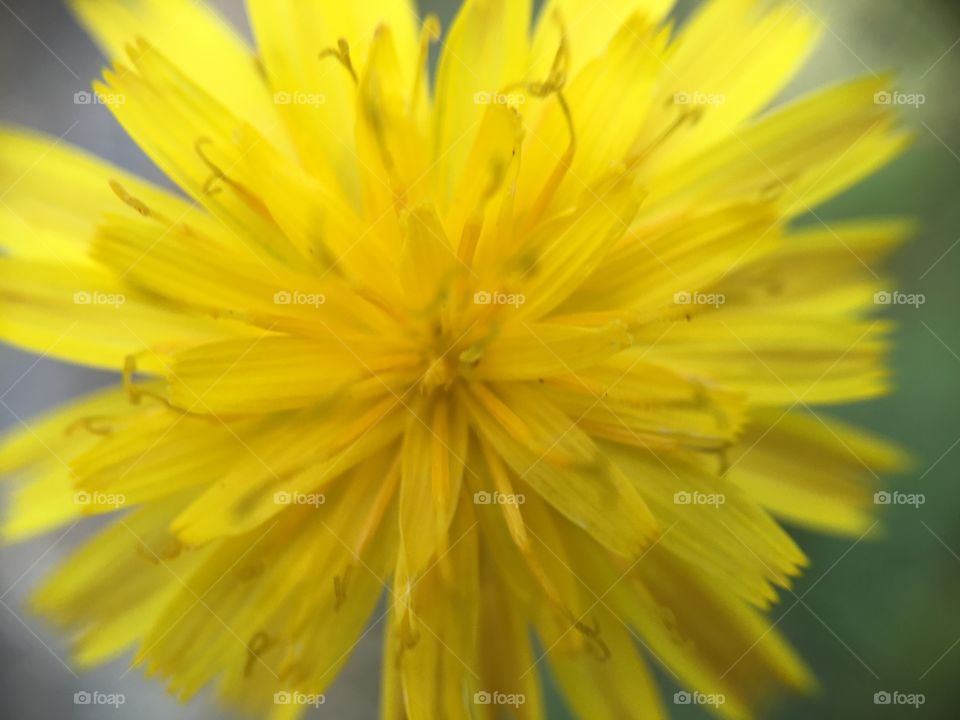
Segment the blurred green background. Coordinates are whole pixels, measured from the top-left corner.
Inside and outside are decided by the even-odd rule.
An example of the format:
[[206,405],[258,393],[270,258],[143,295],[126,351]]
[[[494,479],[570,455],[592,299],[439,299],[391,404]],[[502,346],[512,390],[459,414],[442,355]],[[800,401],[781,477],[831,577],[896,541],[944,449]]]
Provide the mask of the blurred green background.
[[[893,362],[897,391],[882,400],[830,412],[895,439],[912,451],[916,464],[907,476],[882,479],[886,488],[926,494],[926,505],[882,508],[884,532],[858,542],[795,532],[811,561],[809,571],[771,614],[815,670],[823,688],[816,697],[787,699],[767,717],[778,720],[960,717],[960,489],[960,333],[956,318],[960,289],[960,131],[957,84],[960,67],[960,9],[953,0],[800,0],[829,27],[810,63],[784,95],[859,74],[897,70],[899,91],[924,94],[927,102],[919,108],[902,107],[903,120],[917,136],[911,150],[883,172],[817,212],[824,221],[854,215],[914,216],[922,222],[922,235],[897,254],[891,269],[895,290],[926,295],[923,307],[898,306],[889,311],[899,324]],[[102,61],[56,0],[5,0],[0,6],[0,118],[62,134],[73,121],[68,97],[97,73]],[[65,693],[91,683],[69,677],[53,656],[64,653],[59,639],[33,636],[19,616],[0,615],[0,639],[4,660],[0,680],[3,706],[19,719],[61,717],[66,706],[72,718],[98,717],[64,703],[50,689],[59,683]],[[26,371],[29,375],[5,401],[23,417],[89,387],[110,381],[106,375],[36,359],[4,349],[0,351],[0,387],[8,388]],[[330,695],[349,698],[347,704],[327,706],[320,715],[347,719],[374,717],[378,645],[372,640],[361,648]],[[122,690],[138,702],[109,716],[117,718],[211,718],[223,716],[202,701],[184,708],[135,674],[123,677]],[[67,138],[158,180],[158,175],[104,113],[94,122],[85,119]],[[61,553],[61,547],[47,556],[48,540],[1,551],[3,587],[18,585],[14,599]],[[927,700],[921,708],[874,706],[875,691],[923,692]],[[425,0],[420,8],[436,13],[447,28],[458,3],[454,0]],[[240,0],[215,2],[230,18],[243,22]],[[111,687],[124,670],[121,662],[95,682]],[[707,717],[698,709],[668,705],[678,718]],[[680,21],[699,1],[681,0],[677,13]],[[551,718],[568,718],[554,692]],[[0,428],[12,425],[15,418],[2,416]],[[661,677],[668,699],[675,690]],[[57,106],[49,99],[52,87],[57,87]]]

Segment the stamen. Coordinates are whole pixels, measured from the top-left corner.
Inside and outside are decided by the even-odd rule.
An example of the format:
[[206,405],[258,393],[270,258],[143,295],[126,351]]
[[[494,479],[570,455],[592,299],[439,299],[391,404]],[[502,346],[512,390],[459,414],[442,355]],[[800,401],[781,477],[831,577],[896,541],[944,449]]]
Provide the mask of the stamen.
[[138,199],[132,196],[115,180],[109,180],[110,187],[120,200],[135,210],[141,215],[148,218],[153,216],[153,214],[147,205]]
[[253,54],[253,61],[255,69],[258,74],[263,80],[269,82],[269,76],[263,58],[258,54]]
[[247,582],[261,576],[266,570],[266,564],[264,560],[261,559],[256,562],[241,569],[237,575],[238,579],[242,582]]
[[261,655],[274,644],[270,637],[263,631],[258,631],[251,639],[247,649],[249,653],[244,669],[244,676],[251,676],[255,662],[260,661]]
[[431,13],[426,16],[421,28],[419,57],[411,97],[411,106],[415,105],[420,94],[426,70],[430,45],[439,40],[441,33],[441,25],[437,16]]
[[137,372],[136,358],[151,351],[147,350],[140,353],[126,356],[121,376],[122,386],[132,405],[139,405],[142,398],[147,397],[157,401],[170,410],[181,415],[213,422],[215,418],[205,414],[183,409],[175,406],[165,397],[159,393],[136,384],[133,379],[133,375]]
[[574,620],[574,627],[588,642],[597,660],[601,662],[605,662],[611,657],[611,652],[608,645],[601,638],[599,624],[594,617],[593,627],[587,626],[579,620]]
[[558,162],[535,202],[527,220],[527,227],[531,226],[539,220],[570,167],[576,152],[577,143],[575,127],[572,113],[562,91],[566,84],[570,61],[570,52],[566,26],[560,11],[556,10],[553,18],[559,27],[561,35],[560,42],[550,72],[545,81],[509,86],[505,93],[514,88],[525,88],[535,97],[544,98],[555,94],[566,122],[569,136],[567,149]]
[[[513,162],[505,163],[500,158],[494,157],[488,165],[488,184],[478,202],[464,224],[457,250],[458,256],[466,266],[471,266],[479,239],[482,233],[487,205],[501,187]],[[511,157],[515,159],[522,145],[523,133],[522,119],[517,109],[511,108],[512,116],[516,123],[516,137]],[[512,205],[506,198],[505,203]]]
[[162,548],[158,551],[153,550],[144,542],[140,542],[137,547],[137,553],[151,564],[155,565],[175,559],[185,550],[185,546],[175,537],[170,537],[166,542]]
[[137,372],[136,355],[129,355],[125,357],[124,366],[122,373],[122,386],[133,405],[139,405],[142,397],[146,392],[135,384],[133,380],[133,375]]
[[685,125],[696,125],[703,117],[704,109],[701,105],[696,107],[685,107],[671,125],[667,128],[644,149],[627,156],[626,163],[628,171],[633,170],[652,156],[655,151],[661,147],[677,132]]
[[432,359],[427,370],[422,377],[420,385],[421,392],[426,393],[440,387],[448,389],[457,378],[457,373],[450,361],[447,357],[441,357]]
[[341,37],[338,40],[337,48],[328,48],[320,52],[319,58],[324,59],[328,57],[335,57],[340,63],[349,73],[353,81],[355,86],[359,86],[359,79],[351,60],[349,45],[346,39]]
[[356,567],[373,538],[377,529],[381,527],[383,518],[392,500],[399,482],[401,466],[401,456],[398,452],[381,485],[370,512],[361,530],[360,535],[352,550],[352,559],[345,569],[342,574],[334,577],[335,610],[339,610],[345,601],[350,580]]
[[792,192],[790,187],[792,183],[796,182],[799,175],[795,173],[784,177],[779,177],[762,186],[759,193],[759,201],[761,204],[774,202],[782,198],[788,192]]
[[335,601],[334,610],[338,612],[346,600],[346,591],[353,569],[352,563],[344,570],[343,574],[334,577],[334,585]]
[[69,425],[65,430],[65,434],[69,436],[75,434],[78,430],[82,429],[92,434],[102,436],[110,436],[113,432],[113,428],[108,424],[96,424],[101,422],[115,420],[110,416],[90,416],[88,417],[80,418]]
[[211,139],[203,137],[197,140],[195,144],[195,151],[200,157],[202,161],[206,164],[213,174],[205,182],[203,186],[203,192],[207,195],[211,196],[221,192],[222,188],[214,187],[215,183],[220,180],[226,181],[226,177],[222,170],[207,157],[202,148],[206,144],[212,144]]
[[497,306],[490,304],[482,307],[482,313],[475,323],[476,328],[484,333],[479,339],[472,343],[457,356],[463,369],[468,369],[477,367],[488,347],[500,334],[501,326],[491,318],[496,312]]
[[397,665],[399,666],[403,653],[408,650],[413,648],[420,642],[421,634],[414,626],[413,614],[410,610],[410,599],[409,595],[410,591],[409,586],[404,594],[406,597],[396,600],[398,605],[402,603],[403,606],[399,620],[399,632],[398,636],[399,642],[396,659]]
[[210,170],[213,175],[204,182],[203,191],[206,195],[211,196],[218,194],[223,189],[215,186],[217,182],[222,182],[235,191],[242,201],[255,211],[268,218],[272,219],[269,209],[260,198],[240,183],[227,176],[224,171],[209,158],[203,149],[204,145],[213,144],[212,139],[205,137],[200,137],[195,144],[195,150],[203,162]]
[[[595,620],[593,627],[585,625],[564,602],[561,594],[549,577],[531,545],[522,514],[517,505],[501,505],[510,535],[525,561],[528,569],[559,617],[580,633],[590,644],[601,661],[608,659],[610,655],[609,647],[600,638],[599,624]],[[500,457],[486,441],[481,440],[481,451],[496,490],[507,496],[514,495],[514,489],[509,477],[508,472]]]

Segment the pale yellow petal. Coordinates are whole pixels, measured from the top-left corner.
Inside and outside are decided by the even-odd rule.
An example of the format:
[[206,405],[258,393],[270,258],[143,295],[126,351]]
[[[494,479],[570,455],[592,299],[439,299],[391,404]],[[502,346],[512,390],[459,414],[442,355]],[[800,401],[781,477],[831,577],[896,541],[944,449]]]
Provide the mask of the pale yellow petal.
[[228,22],[207,4],[190,0],[70,0],[70,6],[83,24],[111,59],[121,59],[127,46],[139,37],[149,37],[155,47],[233,113],[251,123],[267,134],[273,142],[284,145],[286,141],[279,127],[279,119],[256,57]]

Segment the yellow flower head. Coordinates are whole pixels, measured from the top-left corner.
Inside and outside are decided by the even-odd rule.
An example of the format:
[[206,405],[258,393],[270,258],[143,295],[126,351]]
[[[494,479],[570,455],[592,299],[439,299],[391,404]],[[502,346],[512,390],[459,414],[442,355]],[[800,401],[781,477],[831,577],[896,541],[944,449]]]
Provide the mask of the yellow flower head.
[[900,456],[881,442],[812,413],[810,407],[868,398],[885,391],[885,324],[866,316],[881,285],[873,267],[909,230],[890,221],[793,222],[891,159],[906,143],[888,104],[874,101],[888,79],[871,75],[768,109],[812,49],[820,23],[793,3],[710,0],[678,31],[666,20],[670,0],[550,0],[534,21],[530,0],[467,0],[443,40],[434,80],[427,63],[440,26],[403,0],[248,0],[255,52],[201,4],[190,0],[72,0],[73,9],[114,60],[82,102],[104,106],[184,195],[157,187],[51,139],[12,129],[0,134],[2,340],[45,355],[122,372],[122,382],[26,426],[0,447],[0,472],[16,477],[4,534],[14,540],[118,509],[112,524],[78,550],[36,593],[35,608],[71,633],[78,666],[95,665],[136,647],[135,661],[184,699],[214,682],[225,701],[269,718],[293,718],[317,703],[368,627],[384,629],[382,717],[418,720],[544,716],[539,677],[548,666],[578,716],[613,720],[667,716],[647,665],[659,662],[684,690],[673,702],[705,703],[725,717],[748,718],[781,687],[809,688],[813,679],[763,613],[806,562],[776,518],[836,533],[861,534],[871,527],[868,473],[896,467]]

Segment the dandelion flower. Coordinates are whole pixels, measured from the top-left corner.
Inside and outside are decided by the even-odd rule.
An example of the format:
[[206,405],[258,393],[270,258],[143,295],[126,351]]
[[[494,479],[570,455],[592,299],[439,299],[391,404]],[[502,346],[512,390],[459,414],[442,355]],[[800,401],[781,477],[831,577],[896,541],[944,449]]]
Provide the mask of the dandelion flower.
[[111,521],[44,582],[32,605],[72,637],[74,663],[87,668],[126,653],[183,700],[212,684],[225,702],[270,718],[295,718],[322,695],[369,627],[383,630],[383,718],[544,717],[540,675],[551,672],[574,712],[583,718],[658,718],[670,715],[650,672],[653,663],[726,718],[751,717],[782,688],[810,689],[812,675],[765,616],[807,561],[779,521],[855,536],[871,527],[869,474],[898,466],[897,451],[810,408],[876,397],[888,387],[882,359],[889,327],[869,314],[881,283],[873,268],[910,230],[900,221],[801,222],[802,218],[894,157],[907,141],[888,105],[874,101],[890,79],[869,75],[778,105],[777,96],[814,48],[819,22],[793,4],[711,0],[678,30],[669,21],[670,0],[550,0],[534,19],[530,0],[467,0],[443,38],[434,79],[427,58],[442,29],[405,1],[249,0],[254,51],[201,3],[184,0],[72,0],[76,13],[113,60],[91,94],[183,193],[169,192],[58,141],[13,128],[1,133],[0,338],[38,354],[120,373],[116,387],[73,402],[11,435],[0,450],[0,471],[13,479],[4,535],[14,541],[103,513]]

